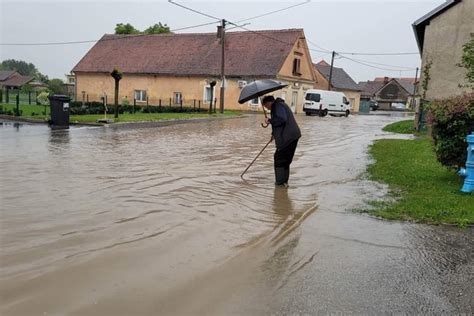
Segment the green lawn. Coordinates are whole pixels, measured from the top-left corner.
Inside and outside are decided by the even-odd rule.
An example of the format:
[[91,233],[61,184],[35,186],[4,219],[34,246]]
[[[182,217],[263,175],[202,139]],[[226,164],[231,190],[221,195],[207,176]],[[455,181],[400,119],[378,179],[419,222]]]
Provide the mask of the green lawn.
[[[50,114],[50,105],[46,106],[46,115],[43,114],[44,110],[45,112],[45,107],[42,105],[35,105],[21,104],[20,103],[19,108],[22,114],[21,116],[24,117],[30,117],[37,118],[41,119],[44,118]],[[16,110],[16,105],[2,103],[4,104],[0,104],[0,109],[4,112],[10,111],[14,111],[15,108]]]
[[[437,224],[446,223],[459,225],[474,224],[474,194],[466,194],[459,191],[464,180],[454,172],[444,167],[436,160],[430,140],[426,135],[414,140],[402,140],[386,139],[376,141],[370,148],[370,153],[376,161],[367,169],[370,179],[388,184],[395,201],[387,202],[372,202],[373,209],[367,210],[368,213],[388,219],[412,221]],[[408,123],[399,122],[398,127]]]
[[[115,119],[114,122],[126,122],[149,121],[171,120],[176,119],[205,118],[212,117],[217,117],[238,116],[242,114],[237,111],[225,111],[224,114],[216,113],[218,114],[198,113],[140,113],[130,114],[128,113],[120,114],[118,119]],[[20,104],[19,108],[22,113],[21,117],[26,118],[30,118],[43,119],[49,117],[50,113],[50,107],[46,105],[46,115],[42,114],[45,110],[44,106],[34,105]],[[89,123],[95,123],[99,119],[103,119],[105,115],[102,114],[98,115],[70,115],[70,122]],[[17,105],[7,104],[0,104],[0,108],[3,112],[10,111],[14,111]],[[114,119],[113,114],[108,114],[107,119]]]
[[[226,111],[222,114],[219,113],[210,115],[207,113],[140,113],[130,114],[128,113],[120,114],[118,119],[114,119],[113,114],[107,115],[107,119],[112,119],[116,122],[128,122],[151,121],[171,120],[178,119],[205,118],[212,117],[218,117],[237,116],[241,114],[236,111]],[[71,122],[89,123],[93,122],[97,122],[98,119],[103,119],[105,115],[73,115],[69,118]]]
[[411,120],[406,120],[393,123],[388,125],[383,128],[383,131],[396,133],[405,134],[411,134],[415,132],[414,127],[414,121],[413,119]]

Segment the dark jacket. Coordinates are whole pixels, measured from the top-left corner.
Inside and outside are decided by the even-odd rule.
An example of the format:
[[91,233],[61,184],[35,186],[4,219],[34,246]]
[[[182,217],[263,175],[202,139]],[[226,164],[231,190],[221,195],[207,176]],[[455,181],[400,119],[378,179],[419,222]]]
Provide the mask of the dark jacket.
[[293,114],[289,107],[281,98],[277,98],[272,105],[271,110],[271,117],[270,122],[272,126],[272,134],[274,138],[277,149],[281,149],[287,146],[292,142],[300,138],[301,136],[301,132],[297,124]]

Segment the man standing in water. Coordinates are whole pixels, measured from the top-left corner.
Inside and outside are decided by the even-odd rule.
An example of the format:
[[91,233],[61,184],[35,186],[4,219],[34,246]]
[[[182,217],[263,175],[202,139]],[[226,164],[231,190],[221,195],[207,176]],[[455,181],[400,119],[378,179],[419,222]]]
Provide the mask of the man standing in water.
[[271,111],[271,118],[266,118],[266,123],[272,125],[272,137],[275,139],[276,149],[274,156],[275,184],[278,186],[288,186],[288,182],[290,171],[290,167],[297,145],[298,141],[301,136],[301,132],[298,126],[291,110],[287,104],[280,98],[275,99],[273,96],[265,96],[262,101],[263,106],[267,109]]

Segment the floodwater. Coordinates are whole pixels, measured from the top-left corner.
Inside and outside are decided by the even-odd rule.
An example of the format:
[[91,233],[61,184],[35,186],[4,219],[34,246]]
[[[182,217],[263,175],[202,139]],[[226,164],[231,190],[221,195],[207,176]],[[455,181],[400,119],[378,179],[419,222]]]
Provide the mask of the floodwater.
[[383,199],[387,192],[386,186],[365,180],[363,174],[368,162],[367,147],[376,139],[388,136],[380,128],[403,117],[384,115],[352,116],[348,118],[296,116],[303,133],[292,166],[289,189],[276,189],[273,184],[272,145],[249,171],[245,182],[238,177],[270,137],[270,129],[260,128],[261,116],[209,121],[161,127],[121,128],[84,127],[54,132],[45,126],[5,123],[0,124],[0,186],[1,202],[0,231],[0,315],[187,315],[191,314],[236,315],[343,313],[474,313],[474,230],[383,221],[352,211],[365,206],[368,200]]

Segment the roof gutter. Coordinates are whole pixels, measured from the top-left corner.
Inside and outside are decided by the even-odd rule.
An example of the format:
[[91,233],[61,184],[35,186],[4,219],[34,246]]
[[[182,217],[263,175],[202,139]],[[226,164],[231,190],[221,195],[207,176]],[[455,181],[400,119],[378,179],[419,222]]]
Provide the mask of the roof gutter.
[[441,14],[452,6],[457,4],[463,0],[447,0],[447,1],[426,14],[420,18],[413,22],[412,26],[417,43],[420,55],[421,57],[423,52],[424,36],[426,26],[430,24],[430,20]]

